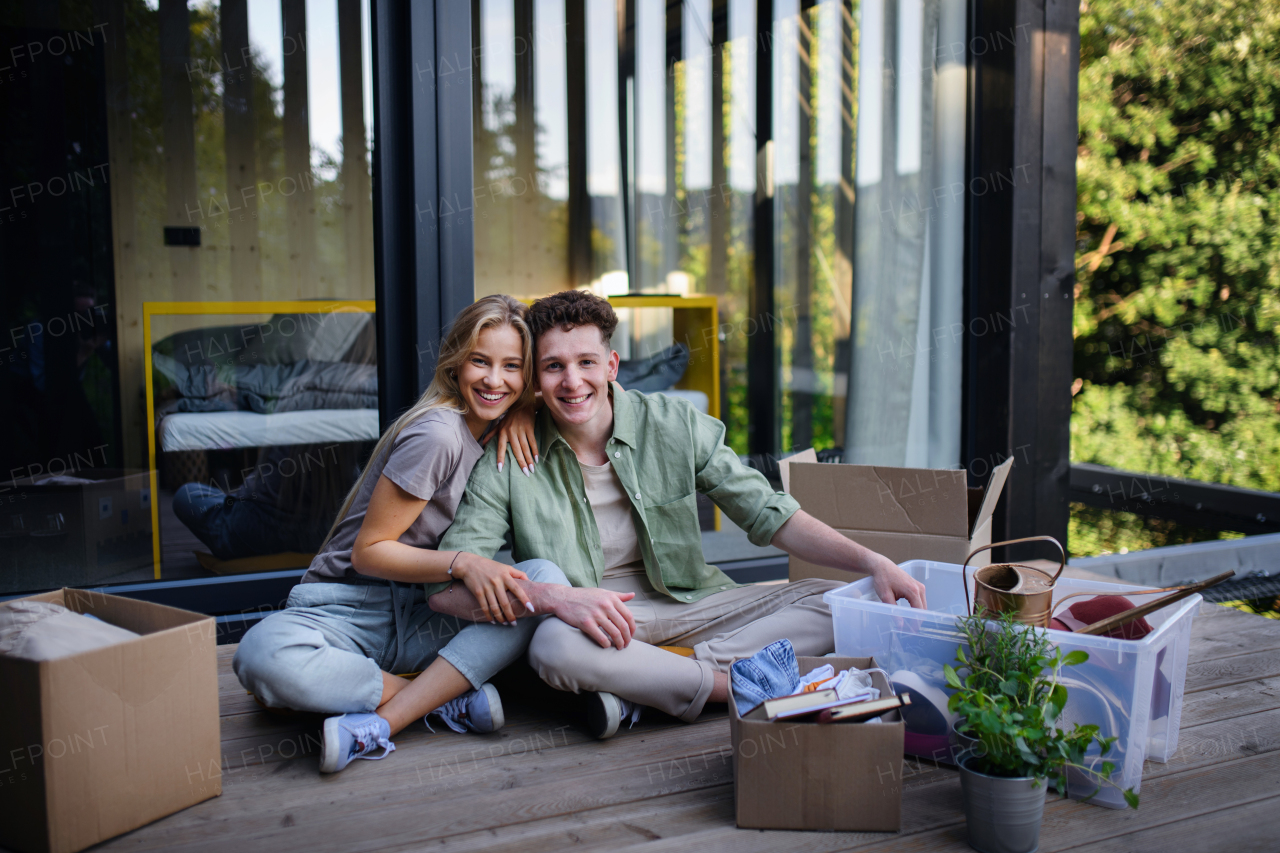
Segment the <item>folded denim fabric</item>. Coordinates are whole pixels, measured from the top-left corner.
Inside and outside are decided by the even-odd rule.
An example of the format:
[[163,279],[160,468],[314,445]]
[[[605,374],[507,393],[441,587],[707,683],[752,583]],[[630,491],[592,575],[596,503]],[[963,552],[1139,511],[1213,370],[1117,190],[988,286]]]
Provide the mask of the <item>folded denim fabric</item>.
[[750,658],[736,661],[731,665],[731,679],[735,704],[740,715],[744,715],[769,699],[790,695],[796,692],[800,681],[798,666],[793,646],[788,639],[781,639],[765,647]]

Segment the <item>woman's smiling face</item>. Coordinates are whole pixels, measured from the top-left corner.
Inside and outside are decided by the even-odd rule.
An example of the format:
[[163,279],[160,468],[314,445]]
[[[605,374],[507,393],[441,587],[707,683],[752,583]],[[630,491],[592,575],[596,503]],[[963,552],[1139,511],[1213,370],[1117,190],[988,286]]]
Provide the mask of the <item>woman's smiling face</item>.
[[509,325],[486,328],[480,332],[476,345],[459,367],[457,381],[468,410],[467,420],[488,422],[496,419],[506,412],[519,398],[525,387],[523,368],[524,364],[522,340],[516,329]]

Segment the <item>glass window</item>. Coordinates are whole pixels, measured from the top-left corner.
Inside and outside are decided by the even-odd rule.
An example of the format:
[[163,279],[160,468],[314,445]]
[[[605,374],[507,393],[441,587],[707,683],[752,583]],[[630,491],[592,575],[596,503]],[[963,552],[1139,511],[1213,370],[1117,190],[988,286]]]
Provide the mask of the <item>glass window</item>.
[[[532,191],[484,192],[476,221],[477,294],[505,290],[529,297],[568,287],[585,287],[618,300],[621,328],[614,342],[626,362],[658,357],[675,341],[688,345],[691,366],[713,348],[717,374],[714,408],[727,425],[729,445],[746,454],[750,427],[762,418],[776,420],[777,449],[844,448],[849,461],[938,466],[959,465],[965,107],[964,0],[776,0],[771,28],[758,33],[755,0],[555,0],[477,0],[473,5],[482,73],[476,126],[476,187],[498,187],[523,156],[534,173],[563,168],[564,183],[527,181]],[[756,333],[771,331],[777,398],[770,412],[748,411],[748,353]],[[692,297],[713,298],[717,321],[711,348],[690,337],[679,308]],[[565,111],[544,107],[542,65],[557,93],[565,91]],[[751,316],[752,292],[773,288],[771,316]],[[756,258],[762,245],[774,260],[766,282],[757,281]],[[756,234],[756,212],[762,204],[772,209],[772,233]],[[563,16],[564,30],[538,29],[543,14]],[[767,111],[757,109],[760,91],[771,93]],[[773,117],[763,132],[757,123],[762,112]],[[529,40],[524,32],[561,34]]]
[[0,54],[11,59],[0,89],[0,120],[7,129],[0,235],[5,326],[3,392],[11,407],[0,443],[0,592],[140,580],[198,577],[306,566],[378,430],[374,348],[369,11],[365,0],[88,0],[8,4],[0,14]]
[[473,32],[478,45],[474,52],[478,102],[474,124],[476,296],[492,294],[537,295],[570,286],[568,240],[568,140],[565,23],[564,0],[478,0],[473,3]]

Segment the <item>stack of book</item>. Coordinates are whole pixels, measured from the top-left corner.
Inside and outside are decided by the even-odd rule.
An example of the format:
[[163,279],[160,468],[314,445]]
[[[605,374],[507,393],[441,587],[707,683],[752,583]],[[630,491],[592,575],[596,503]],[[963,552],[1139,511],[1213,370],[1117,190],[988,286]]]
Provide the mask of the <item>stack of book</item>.
[[815,717],[817,723],[846,722],[863,722],[910,704],[909,694],[872,700],[841,699],[835,689],[822,689],[810,692],[775,698],[763,703],[764,714],[771,721],[785,719]]

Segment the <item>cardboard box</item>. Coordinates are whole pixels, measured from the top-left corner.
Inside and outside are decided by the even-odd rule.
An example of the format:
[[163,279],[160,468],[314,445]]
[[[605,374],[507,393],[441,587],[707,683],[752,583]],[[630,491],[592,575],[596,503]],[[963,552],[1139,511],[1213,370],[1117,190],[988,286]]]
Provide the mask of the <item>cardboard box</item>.
[[[811,448],[779,463],[784,490],[796,498],[804,510],[854,540],[900,564],[914,558],[961,565],[972,550],[991,543],[991,519],[1013,462],[1012,457],[994,468],[985,488],[969,489],[965,469],[922,469],[827,463],[818,463]],[[812,564],[792,556],[789,561],[789,579],[818,578],[851,582],[864,575]],[[970,565],[978,567],[991,563],[989,551],[976,556]]]
[[35,662],[0,656],[0,679],[6,695],[0,706],[0,846],[27,853],[73,853],[221,793],[219,712],[214,618],[179,609],[78,589],[63,589],[22,600],[53,602],[141,634],[136,640],[50,661]]
[[57,476],[46,475],[9,481],[7,493],[0,497],[0,538],[5,541],[0,553],[0,594],[67,585],[92,585],[130,571],[144,569],[149,580],[153,563],[150,480],[148,471],[82,467]]
[[[791,720],[768,721],[759,707],[741,718],[731,697],[729,704],[737,825],[742,828],[844,831],[899,831],[901,820],[903,741],[905,726],[896,710],[883,716],[880,724],[850,723],[821,724]],[[799,657],[800,674],[830,663],[838,671],[853,666],[863,670],[877,666],[873,658]],[[871,675],[883,698],[890,695],[889,685],[882,672]]]

